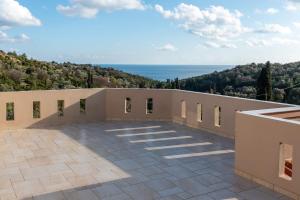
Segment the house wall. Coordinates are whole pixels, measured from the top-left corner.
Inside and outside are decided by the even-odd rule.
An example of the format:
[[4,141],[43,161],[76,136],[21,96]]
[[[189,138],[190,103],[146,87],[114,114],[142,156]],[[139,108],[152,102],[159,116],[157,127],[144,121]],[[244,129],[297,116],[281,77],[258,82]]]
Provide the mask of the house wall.
[[[295,199],[300,199],[300,173],[299,169],[300,163],[300,122],[279,119],[266,116],[253,115],[245,113],[236,113],[236,133],[235,147],[236,153],[236,162],[235,167],[238,174],[264,185],[272,189],[285,194]],[[293,146],[293,176],[291,181],[279,177],[279,158],[280,152],[279,148],[281,143],[288,144]]]

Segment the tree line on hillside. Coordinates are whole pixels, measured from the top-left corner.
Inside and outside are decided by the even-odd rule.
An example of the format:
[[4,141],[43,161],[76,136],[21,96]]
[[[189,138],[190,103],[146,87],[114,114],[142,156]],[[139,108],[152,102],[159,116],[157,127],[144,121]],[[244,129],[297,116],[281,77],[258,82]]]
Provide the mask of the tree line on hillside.
[[272,64],[268,62],[265,64],[257,64],[253,63],[249,65],[238,66],[232,69],[225,70],[221,72],[215,72],[210,74],[179,80],[177,78],[174,80],[169,80],[170,84],[169,83],[170,88],[174,88],[194,91],[211,93],[232,96],[262,100],[296,104],[300,104],[300,62],[284,64],[277,64],[279,63]]
[[112,68],[104,68],[87,64],[60,63],[39,61],[29,58],[24,54],[18,55],[14,52],[10,52],[6,53],[0,50],[0,91],[42,90],[53,89],[93,88],[101,87],[117,88],[155,88],[180,89],[218,94],[248,98],[290,103],[296,104],[300,104],[300,62],[281,64],[276,63],[256,64],[242,65],[231,69],[195,77],[180,80],[177,78],[173,80],[159,81],[148,78],[142,76],[129,74]]
[[0,91],[40,90],[53,89],[62,89],[85,88],[107,87],[116,88],[116,87],[123,88],[156,88],[159,82],[151,79],[136,75],[134,75],[110,68],[106,68],[90,65],[73,64],[68,62],[67,63],[45,62],[27,58],[26,54],[17,55],[15,52],[6,53],[0,50]]

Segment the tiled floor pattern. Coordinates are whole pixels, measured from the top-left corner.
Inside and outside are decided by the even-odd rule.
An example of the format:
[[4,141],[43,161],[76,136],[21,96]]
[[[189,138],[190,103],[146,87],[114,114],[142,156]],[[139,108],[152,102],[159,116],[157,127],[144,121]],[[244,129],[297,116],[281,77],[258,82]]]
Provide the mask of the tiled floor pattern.
[[241,199],[256,200],[289,199],[283,196],[235,175],[233,171],[234,156],[232,140],[224,138],[211,134],[170,123],[148,122],[107,122],[99,124],[92,124],[72,125],[47,129],[31,129],[11,131],[4,131],[0,133],[0,199],[72,200],[152,200],[179,200],[183,199],[196,200],[234,200]]

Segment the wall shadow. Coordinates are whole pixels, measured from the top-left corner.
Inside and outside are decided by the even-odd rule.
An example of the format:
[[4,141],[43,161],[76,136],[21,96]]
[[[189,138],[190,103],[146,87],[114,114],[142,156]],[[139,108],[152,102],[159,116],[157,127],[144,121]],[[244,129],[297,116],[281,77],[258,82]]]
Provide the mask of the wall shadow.
[[[221,173],[233,174],[233,162],[234,154],[212,155],[201,156],[201,158],[195,157],[169,160],[164,158],[164,156],[203,152],[233,148],[233,140],[225,138],[170,122],[160,122],[150,121],[140,122],[104,121],[105,111],[104,105],[100,108],[94,108],[92,112],[103,112],[103,114],[89,116],[88,109],[85,116],[78,116],[74,114],[79,111],[79,98],[77,103],[65,108],[64,113],[68,120],[59,121],[64,117],[59,117],[57,113],[26,128],[28,129],[55,130],[60,132],[83,147],[89,149],[100,158],[112,164],[111,167],[116,167],[129,176],[113,180],[108,179],[94,184],[90,184],[80,187],[74,187],[35,196],[34,199],[101,199],[109,198],[114,199],[155,199],[169,196],[175,198],[175,194],[189,191],[189,188],[183,188],[181,181],[200,175],[194,171],[193,167],[204,171],[209,169]],[[201,143],[209,142],[214,145],[206,146],[195,146],[155,151],[149,151],[145,148],[150,147],[187,144],[191,144],[196,142]],[[135,144],[129,141],[140,139],[150,139],[168,137],[177,137],[189,134],[192,138],[176,140],[139,143]],[[174,130],[176,131],[166,135],[134,135],[131,137],[119,137],[116,135],[125,134],[135,134],[151,132],[167,131]],[[105,100],[102,93],[90,96],[86,102],[96,102],[99,106],[99,99]],[[170,186],[166,188],[156,188],[155,184],[162,184],[166,182]],[[207,186],[197,183],[199,187],[207,187],[207,190],[214,191]],[[112,133],[106,130],[118,129]],[[32,199],[31,198],[22,198],[26,200]],[[225,168],[228,172],[223,172]]]

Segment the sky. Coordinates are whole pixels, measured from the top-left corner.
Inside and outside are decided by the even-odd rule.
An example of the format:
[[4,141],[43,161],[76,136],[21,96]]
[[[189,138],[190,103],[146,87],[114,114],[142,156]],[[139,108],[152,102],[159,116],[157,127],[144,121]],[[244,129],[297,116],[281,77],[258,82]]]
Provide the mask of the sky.
[[63,62],[87,63],[96,64],[176,64],[231,65],[263,62],[267,61],[285,63],[289,62],[300,61],[300,0],[177,0],[53,0],[49,1],[41,0],[0,0],[0,49],[20,53],[25,53],[30,57],[41,60]]

